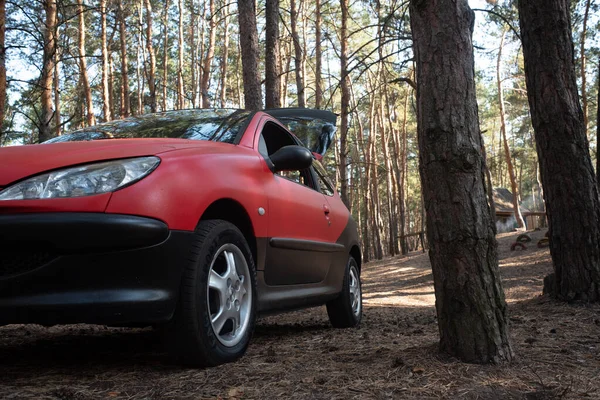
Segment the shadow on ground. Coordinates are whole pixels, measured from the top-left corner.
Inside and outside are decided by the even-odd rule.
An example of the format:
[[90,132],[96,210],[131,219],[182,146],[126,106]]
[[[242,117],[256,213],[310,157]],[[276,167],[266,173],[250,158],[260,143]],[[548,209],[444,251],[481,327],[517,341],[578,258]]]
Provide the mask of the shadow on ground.
[[600,397],[600,353],[598,339],[600,332],[600,308],[563,305],[539,296],[543,277],[552,269],[547,249],[531,249],[521,252],[510,252],[508,248],[516,234],[499,237],[501,273],[510,307],[511,336],[518,360],[508,366],[475,366],[461,363],[437,352],[438,332],[428,255],[419,253],[368,264],[363,267],[364,319],[359,329],[331,329],[324,307],[264,318],[259,321],[249,350],[240,361],[210,369],[193,369],[174,364],[166,354],[159,333],[151,329],[128,329],[78,325],[46,328],[38,326],[11,326],[0,328],[0,398],[37,399],[195,399],[199,398],[240,399],[288,398],[293,399],[376,399],[435,398],[536,399]]

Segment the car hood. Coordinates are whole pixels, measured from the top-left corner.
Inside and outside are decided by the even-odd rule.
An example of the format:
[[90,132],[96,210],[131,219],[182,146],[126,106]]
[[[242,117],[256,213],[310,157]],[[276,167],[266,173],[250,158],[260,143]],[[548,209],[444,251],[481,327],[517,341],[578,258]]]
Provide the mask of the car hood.
[[47,171],[79,164],[114,159],[142,156],[156,155],[173,150],[192,147],[204,147],[208,149],[214,147],[222,148],[223,144],[212,142],[206,142],[176,139],[111,139],[105,140],[57,143],[17,146],[0,148],[0,188],[21,179]]

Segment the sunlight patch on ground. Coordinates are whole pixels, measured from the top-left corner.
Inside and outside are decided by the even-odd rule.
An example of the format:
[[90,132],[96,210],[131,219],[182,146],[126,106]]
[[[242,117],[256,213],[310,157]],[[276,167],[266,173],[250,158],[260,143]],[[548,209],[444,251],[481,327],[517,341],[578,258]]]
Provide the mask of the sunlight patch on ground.
[[414,294],[408,295],[386,295],[385,297],[371,298],[364,298],[363,301],[364,305],[369,306],[373,305],[380,306],[410,306],[431,307],[435,305],[435,295],[433,294],[428,294],[418,295]]

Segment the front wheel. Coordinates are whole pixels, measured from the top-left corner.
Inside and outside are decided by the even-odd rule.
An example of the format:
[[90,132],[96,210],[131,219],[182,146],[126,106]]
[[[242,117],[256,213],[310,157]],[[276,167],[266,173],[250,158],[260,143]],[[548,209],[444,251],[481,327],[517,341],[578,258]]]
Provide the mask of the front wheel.
[[336,328],[345,328],[358,326],[361,320],[362,314],[362,294],[360,277],[358,265],[353,256],[349,256],[344,277],[342,292],[339,297],[327,303],[327,311],[331,324]]
[[169,329],[169,344],[175,354],[186,363],[199,366],[213,366],[237,360],[245,353],[253,331],[256,317],[256,297],[255,266],[247,243],[242,233],[231,223],[220,220],[201,221],[196,230],[194,244],[190,254],[190,263],[184,272],[179,303],[174,317]]

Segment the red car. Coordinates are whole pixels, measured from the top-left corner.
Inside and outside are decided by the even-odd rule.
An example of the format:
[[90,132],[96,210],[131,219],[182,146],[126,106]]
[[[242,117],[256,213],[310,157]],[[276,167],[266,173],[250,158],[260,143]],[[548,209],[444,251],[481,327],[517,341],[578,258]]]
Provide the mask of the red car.
[[173,353],[186,363],[208,367],[237,359],[245,353],[258,315],[326,304],[333,327],[351,327],[360,324],[362,309],[360,276],[361,256],[356,225],[318,161],[330,145],[335,129],[335,115],[322,110],[283,109],[254,112],[243,110],[215,109],[211,110],[184,110],[146,115],[101,124],[52,139],[42,144],[0,148],[0,324],[27,323],[52,324],[87,323],[126,326],[161,326]]

